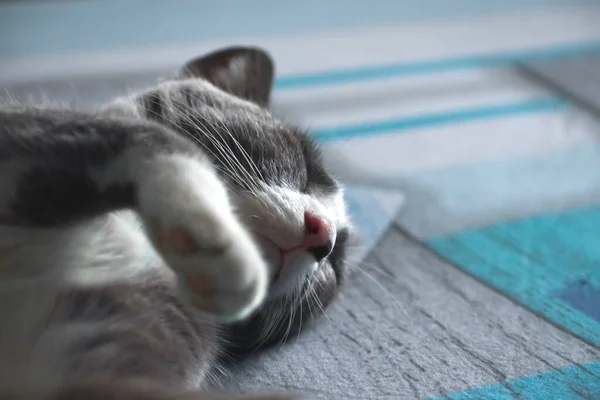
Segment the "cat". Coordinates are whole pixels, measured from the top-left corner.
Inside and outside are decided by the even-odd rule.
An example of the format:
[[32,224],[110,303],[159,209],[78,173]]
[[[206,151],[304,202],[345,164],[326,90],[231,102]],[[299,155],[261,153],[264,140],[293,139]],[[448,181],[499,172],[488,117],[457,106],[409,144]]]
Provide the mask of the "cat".
[[[207,389],[225,359],[235,359],[281,342],[306,327],[336,296],[345,280],[348,242],[353,237],[340,183],[326,170],[319,148],[306,132],[276,119],[268,110],[275,69],[271,56],[259,47],[229,47],[190,60],[176,75],[145,91],[119,98],[92,112],[5,103],[0,111],[0,399],[52,400],[78,398],[101,399],[213,399]],[[310,305],[311,313],[295,312]]]

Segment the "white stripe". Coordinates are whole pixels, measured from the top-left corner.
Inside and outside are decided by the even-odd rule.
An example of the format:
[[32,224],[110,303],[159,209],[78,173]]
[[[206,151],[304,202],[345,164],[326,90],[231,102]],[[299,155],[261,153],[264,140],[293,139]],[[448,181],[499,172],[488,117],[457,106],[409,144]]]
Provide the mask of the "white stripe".
[[329,142],[324,145],[329,166],[340,178],[348,181],[367,184],[392,179],[401,180],[405,174],[421,172],[433,169],[442,169],[458,165],[464,165],[501,160],[519,156],[529,156],[542,154],[583,143],[600,143],[600,125],[590,115],[575,109],[565,110],[491,119],[417,130],[400,134],[379,135],[343,141]]
[[553,95],[550,91],[505,68],[458,71],[442,74],[389,79],[373,82],[360,82],[348,84],[319,87],[276,93],[273,98],[273,111],[287,120],[309,126],[313,129],[353,125],[373,121],[396,119],[424,114],[431,114],[474,107],[506,104]]
[[189,58],[232,43],[262,46],[270,51],[277,62],[278,73],[286,75],[356,66],[375,65],[485,53],[509,51],[591,40],[600,38],[600,5],[572,9],[540,10],[467,19],[415,23],[398,26],[342,30],[275,37],[233,37],[226,40],[213,40],[192,45],[157,48],[130,49],[126,51],[77,54],[62,56],[9,60],[0,63],[0,83],[15,82],[64,76],[170,70],[179,66]]
[[516,158],[499,162],[487,162],[414,174],[404,177],[405,205],[399,216],[399,222],[420,238],[445,234],[539,214],[566,210],[600,203],[600,141],[593,144],[580,144],[535,157]]

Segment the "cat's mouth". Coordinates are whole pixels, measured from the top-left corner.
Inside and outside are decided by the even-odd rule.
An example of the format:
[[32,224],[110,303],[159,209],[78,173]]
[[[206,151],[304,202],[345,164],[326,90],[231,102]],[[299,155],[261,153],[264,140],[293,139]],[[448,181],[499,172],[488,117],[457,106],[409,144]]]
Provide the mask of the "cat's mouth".
[[264,258],[268,263],[270,267],[271,271],[271,283],[274,283],[279,277],[283,269],[284,259],[284,255],[282,249],[278,246],[270,239],[263,235],[253,232],[256,241],[258,246],[261,251]]
[[295,251],[304,249],[303,245],[294,246],[290,248],[284,249],[279,246],[270,238],[262,234],[256,232],[252,232],[257,243],[265,259],[271,267],[271,284],[275,283],[281,276],[285,269],[285,259],[286,255]]

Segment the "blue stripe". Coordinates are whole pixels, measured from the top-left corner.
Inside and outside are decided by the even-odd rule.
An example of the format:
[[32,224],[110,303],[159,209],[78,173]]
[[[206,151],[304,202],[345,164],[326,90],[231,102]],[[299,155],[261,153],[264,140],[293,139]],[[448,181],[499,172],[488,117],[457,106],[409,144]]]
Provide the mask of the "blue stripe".
[[474,400],[478,399],[495,400],[587,400],[600,398],[600,361],[577,366],[575,365],[530,376],[523,377],[503,384],[497,384],[454,393],[430,399],[431,400]]
[[487,283],[573,333],[600,347],[600,314],[596,312],[600,303],[600,206],[532,217],[444,236],[430,238],[425,241],[429,247]]
[[390,222],[394,217],[398,209],[403,202],[404,198],[403,193],[393,193],[388,190],[379,190],[372,187],[350,184],[344,184],[344,197],[348,212],[352,221],[357,230],[360,237],[360,246],[352,250],[352,259],[361,259],[366,251],[374,246],[376,242],[386,230]]
[[458,110],[440,113],[421,115],[391,120],[374,122],[331,128],[314,129],[314,135],[319,141],[324,142],[351,138],[394,133],[398,133],[408,130],[487,119],[530,113],[553,111],[567,107],[569,104],[566,100],[558,98],[541,98],[508,104],[488,106]]
[[588,42],[543,48],[523,50],[503,53],[496,53],[453,58],[403,63],[343,70],[329,71],[308,74],[288,76],[283,76],[277,79],[274,86],[276,90],[287,90],[315,86],[329,85],[413,75],[445,72],[473,68],[501,67],[517,62],[530,62],[564,58],[587,54],[600,55],[600,40]]

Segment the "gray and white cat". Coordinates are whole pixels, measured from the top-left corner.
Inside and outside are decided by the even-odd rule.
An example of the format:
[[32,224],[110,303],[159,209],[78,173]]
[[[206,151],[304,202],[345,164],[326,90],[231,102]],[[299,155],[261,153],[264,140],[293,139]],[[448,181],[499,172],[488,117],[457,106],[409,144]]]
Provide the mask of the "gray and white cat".
[[332,301],[345,275],[345,256],[350,227],[340,186],[323,167],[319,150],[306,133],[274,118],[267,109],[275,69],[269,56],[261,49],[236,47],[225,49],[188,62],[177,76],[146,91],[120,99],[93,113],[5,104],[0,111],[0,399],[209,399],[206,387],[222,355],[242,355],[282,341],[317,316],[294,311],[314,301],[312,311],[320,310]]

